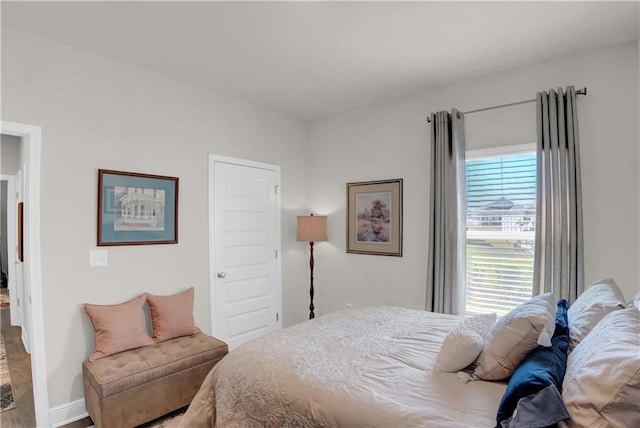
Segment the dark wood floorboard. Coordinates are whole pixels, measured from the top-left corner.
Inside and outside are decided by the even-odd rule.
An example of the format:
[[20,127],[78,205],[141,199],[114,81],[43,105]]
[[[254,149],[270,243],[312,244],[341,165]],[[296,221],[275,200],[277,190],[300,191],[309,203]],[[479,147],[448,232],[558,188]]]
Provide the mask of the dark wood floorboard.
[[31,363],[30,356],[26,352],[23,345],[21,335],[21,327],[10,326],[10,308],[5,308],[0,310],[0,314],[1,330],[4,337],[5,346],[12,384],[14,400],[16,404],[16,408],[2,412],[0,412],[0,426],[3,428],[26,428],[35,427],[35,418],[31,372]]
[[84,428],[89,427],[93,425],[93,423],[90,417],[87,417],[82,419],[63,426],[59,428]]

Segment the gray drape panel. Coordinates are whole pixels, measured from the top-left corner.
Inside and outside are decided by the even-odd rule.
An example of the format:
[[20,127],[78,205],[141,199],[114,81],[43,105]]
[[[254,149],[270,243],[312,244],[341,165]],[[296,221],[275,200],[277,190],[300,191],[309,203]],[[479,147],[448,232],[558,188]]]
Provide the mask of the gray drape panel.
[[431,193],[429,227],[429,246],[426,309],[434,312],[458,314],[464,313],[465,279],[465,268],[466,210],[464,120],[457,110],[453,109],[451,114],[445,111],[431,113]]
[[552,291],[556,298],[566,298],[572,303],[584,288],[583,268],[584,270],[582,200],[576,95],[574,87],[570,85],[564,93],[559,87],[558,92],[551,90],[537,94],[537,198],[536,243],[534,269],[534,294]]

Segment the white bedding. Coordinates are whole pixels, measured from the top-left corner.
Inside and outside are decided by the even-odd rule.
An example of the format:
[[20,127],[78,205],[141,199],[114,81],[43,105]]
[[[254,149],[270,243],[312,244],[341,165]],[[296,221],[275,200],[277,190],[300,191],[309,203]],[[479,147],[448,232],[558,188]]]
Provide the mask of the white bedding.
[[215,426],[222,428],[241,427],[418,427],[494,427],[498,405],[506,386],[502,383],[477,381],[464,384],[458,381],[455,374],[434,372],[436,357],[447,332],[460,323],[465,317],[388,307],[373,307],[335,312],[251,341],[232,351],[211,371],[180,423],[184,427]]

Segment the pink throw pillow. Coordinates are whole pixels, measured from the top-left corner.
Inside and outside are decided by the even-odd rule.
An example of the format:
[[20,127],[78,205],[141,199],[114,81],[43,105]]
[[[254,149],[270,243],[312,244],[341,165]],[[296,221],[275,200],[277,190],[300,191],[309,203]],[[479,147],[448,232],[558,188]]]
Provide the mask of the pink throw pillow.
[[146,299],[143,294],[131,300],[117,305],[102,305],[84,304],[84,308],[91,320],[94,331],[94,351],[88,360],[93,361],[119,352],[155,344],[146,332],[143,311],[143,306]]
[[153,331],[153,339],[157,342],[162,342],[173,338],[200,333],[200,330],[195,325],[193,314],[194,288],[192,287],[182,292],[168,296],[158,296],[146,293],[147,302],[149,306]]

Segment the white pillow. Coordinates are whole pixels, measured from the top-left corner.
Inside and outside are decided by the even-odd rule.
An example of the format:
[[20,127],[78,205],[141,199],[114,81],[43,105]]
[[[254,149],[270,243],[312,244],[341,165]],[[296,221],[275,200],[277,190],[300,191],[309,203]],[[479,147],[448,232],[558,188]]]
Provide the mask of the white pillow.
[[608,314],[617,310],[624,309],[626,305],[623,295],[613,279],[607,278],[596,282],[589,286],[576,300],[568,309],[568,323],[570,336],[569,353],[578,345],[596,325],[596,324]]
[[463,369],[473,363],[480,353],[483,347],[484,339],[489,331],[496,321],[496,313],[488,314],[474,316],[465,320],[459,325],[449,332],[445,338],[436,361],[436,370],[439,371],[452,373]]
[[557,307],[552,293],[546,293],[534,297],[528,301],[520,305],[498,320],[488,333],[482,350],[479,356],[473,378],[485,380],[501,380],[509,377],[528,353],[539,345],[551,346],[550,338],[555,328],[555,315]]
[[636,307],[612,312],[604,317],[576,347],[567,359],[567,368],[563,383],[563,398],[571,417],[569,427],[640,427],[640,412],[639,408],[640,398],[640,312]]

